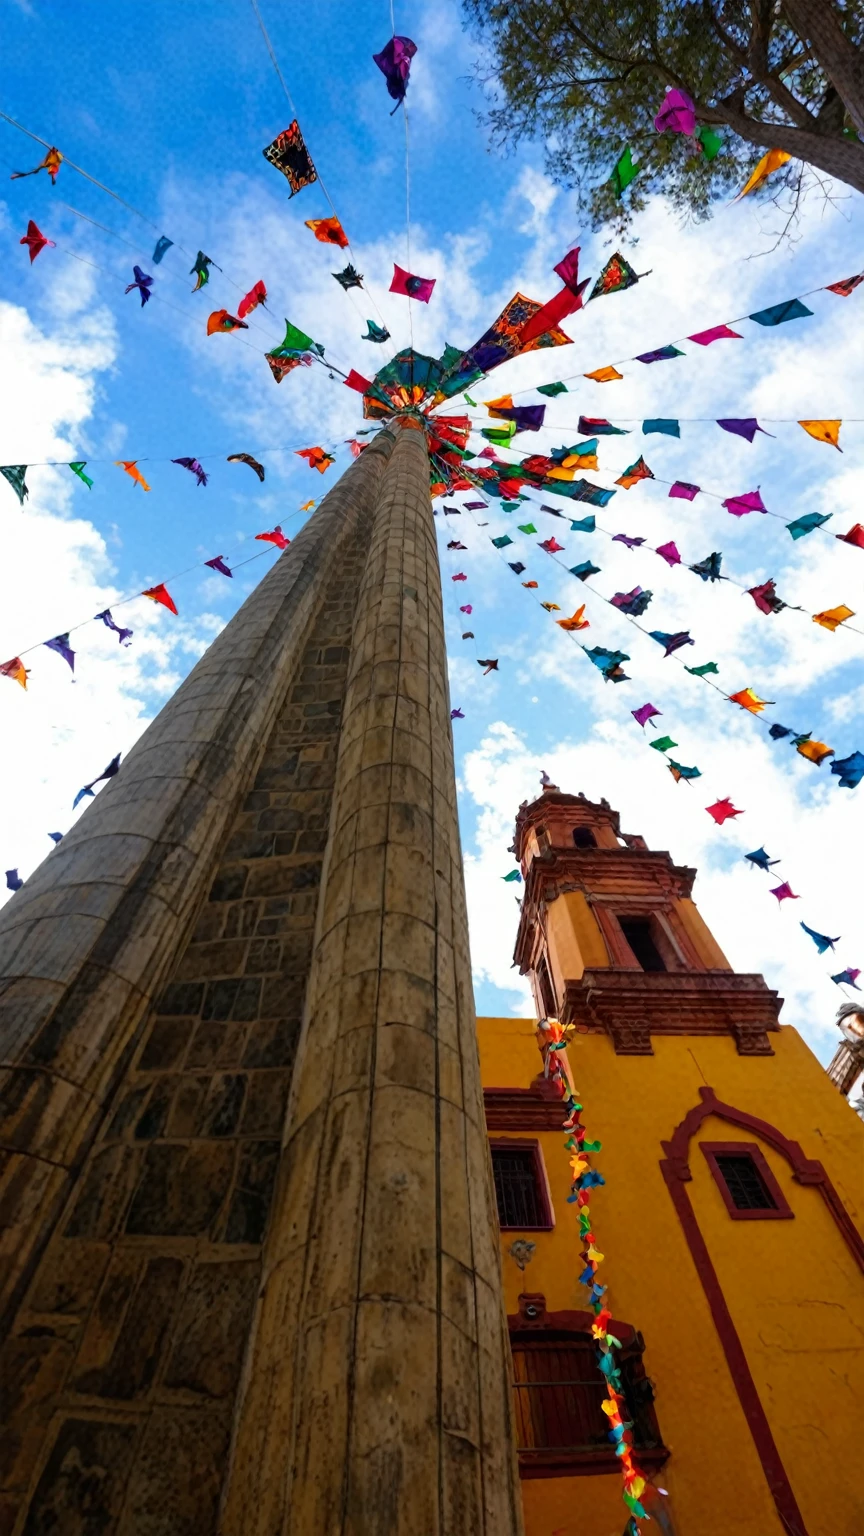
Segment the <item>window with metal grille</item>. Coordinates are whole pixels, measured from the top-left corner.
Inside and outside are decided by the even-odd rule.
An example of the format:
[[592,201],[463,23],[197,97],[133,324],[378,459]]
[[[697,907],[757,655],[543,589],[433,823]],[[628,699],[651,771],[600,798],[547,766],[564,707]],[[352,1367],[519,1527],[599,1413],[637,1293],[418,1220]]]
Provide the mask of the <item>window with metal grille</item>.
[[771,1210],[777,1208],[776,1203],[753,1158],[748,1154],[732,1154],[716,1153],[715,1158],[716,1165],[729,1193],[732,1203],[737,1210]]
[[[576,1333],[568,1335],[511,1335],[517,1440],[523,1475],[533,1467],[590,1461],[598,1471],[597,1460],[608,1463],[611,1470],[616,1466],[615,1448],[608,1435],[609,1422],[601,1406],[607,1395],[607,1383],[597,1364],[596,1347],[590,1335]],[[641,1370],[641,1352],[617,1356],[635,1448],[657,1448],[661,1437],[652,1405],[653,1393]]]
[[654,939],[650,918],[621,916],[618,921],[627,942],[642,970],[648,972],[666,972],[667,967]]
[[534,1146],[511,1146],[498,1145],[491,1148],[495,1188],[500,1227],[524,1230],[552,1228],[553,1223],[542,1180],[542,1170],[539,1160],[539,1149]]

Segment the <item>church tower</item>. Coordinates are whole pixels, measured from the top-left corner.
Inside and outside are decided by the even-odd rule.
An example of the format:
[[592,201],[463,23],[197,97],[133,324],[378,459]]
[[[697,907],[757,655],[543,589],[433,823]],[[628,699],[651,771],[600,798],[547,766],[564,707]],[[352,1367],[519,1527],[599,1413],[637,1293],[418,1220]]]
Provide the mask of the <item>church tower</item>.
[[[666,1536],[824,1536],[857,1529],[861,1510],[860,1473],[845,1430],[864,1413],[864,1128],[794,1028],[777,1022],[781,1001],[760,976],[734,972],[691,899],[696,873],[621,830],[615,810],[549,785],[517,814],[514,848],[525,884],[514,957],[534,990],[537,1016],[575,1027],[566,1052],[602,1186],[591,1190],[591,1223],[602,1269],[637,1466],[649,1482],[641,1502]],[[482,1071],[500,1224],[526,1536],[606,1536],[625,1527],[619,1465],[601,1404],[608,1391],[597,1362],[582,1272],[585,1263],[560,1102],[542,1068],[534,1019],[479,1019]]]
[[184,682],[89,809],[0,915],[2,1430],[0,1509],[1,1536],[447,1536],[519,1536],[522,1531],[491,1171],[484,1128],[458,825],[440,585],[424,432],[408,418],[376,436]]

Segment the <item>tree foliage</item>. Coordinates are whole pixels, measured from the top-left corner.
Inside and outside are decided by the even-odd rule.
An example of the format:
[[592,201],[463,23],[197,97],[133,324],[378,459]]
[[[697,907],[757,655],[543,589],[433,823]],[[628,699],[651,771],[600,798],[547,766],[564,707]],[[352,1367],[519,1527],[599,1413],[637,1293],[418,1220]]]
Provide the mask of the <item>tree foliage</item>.
[[[770,188],[800,184],[801,161],[864,192],[864,106],[864,0],[850,0],[842,9],[829,0],[536,0],[463,0],[464,8],[486,51],[476,71],[488,94],[487,118],[494,144],[506,147],[528,136],[544,139],[548,169],[555,180],[578,191],[581,209],[597,226],[608,221],[621,228],[651,194],[662,190],[677,207],[704,217],[713,201],[737,191],[767,148],[785,149],[794,159],[771,179]],[[698,121],[720,132],[724,144],[710,163],[692,138],[679,134],[657,134],[652,122],[668,87],[684,89],[695,101]],[[619,201],[609,179],[618,157],[628,144],[641,173]]]

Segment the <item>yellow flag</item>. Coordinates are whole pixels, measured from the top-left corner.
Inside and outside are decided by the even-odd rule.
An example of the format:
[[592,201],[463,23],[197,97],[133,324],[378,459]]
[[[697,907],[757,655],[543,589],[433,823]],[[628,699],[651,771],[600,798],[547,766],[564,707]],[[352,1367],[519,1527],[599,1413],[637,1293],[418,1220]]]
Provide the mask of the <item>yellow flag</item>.
[[[556,466],[547,472],[545,478],[549,478],[562,481],[571,481],[574,477],[574,469],[563,464]],[[571,457],[567,463],[572,465],[577,461]]]
[[310,510],[315,506],[315,500],[310,500],[300,506],[299,510],[302,512]]
[[787,152],[779,149],[771,149],[760,160],[743,188],[734,200],[738,200],[759,188],[770,175],[791,159],[791,155]]
[[621,379],[623,376],[613,365],[608,365],[583,375],[588,379],[600,383],[610,382]]
[[842,452],[839,443],[839,431],[843,420],[836,419],[834,420],[801,420],[797,423],[812,437],[818,441],[824,442],[833,446]]
[[832,632],[849,618],[854,616],[854,611],[850,609],[843,603],[832,609],[825,610],[813,616],[813,621],[819,624]]
[[[565,470],[569,470],[569,477],[572,477],[572,465],[581,469],[590,469],[597,470],[599,466],[596,452],[585,454],[572,454],[562,461],[562,466]],[[554,471],[546,478],[554,478]]]

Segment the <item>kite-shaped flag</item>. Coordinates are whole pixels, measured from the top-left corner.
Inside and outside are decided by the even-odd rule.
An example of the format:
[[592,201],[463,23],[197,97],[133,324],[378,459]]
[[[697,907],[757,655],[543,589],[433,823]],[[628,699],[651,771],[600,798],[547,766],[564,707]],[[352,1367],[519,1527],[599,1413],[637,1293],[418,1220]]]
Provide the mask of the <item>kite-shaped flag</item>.
[[654,120],[654,125],[657,132],[662,133],[666,131],[694,136],[696,127],[695,104],[686,92],[674,87],[669,88],[662,104]]
[[824,743],[807,739],[796,742],[796,751],[801,755],[818,766],[829,756],[835,756],[834,751]]
[[230,312],[223,308],[211,313],[208,318],[206,330],[208,335],[219,333],[230,333],[240,328],[249,328],[245,321],[230,314]]
[[423,278],[410,273],[394,262],[394,272],[389,291],[410,298],[416,298],[419,302],[428,303],[431,298],[436,279]]
[[6,888],[14,893],[21,888],[24,883],[19,874],[17,868],[12,868],[5,871]]
[[310,468],[315,469],[323,474],[335,460],[326,450],[319,446],[295,451],[297,455],[304,458],[307,462]]
[[72,471],[88,488],[92,488],[94,481],[83,472],[86,468],[86,461],[71,462],[68,466]]
[[756,850],[744,856],[746,860],[765,872],[769,872],[771,867],[781,861],[778,859],[770,859],[764,847],[761,847]]
[[49,832],[47,835],[56,845],[62,840],[63,834],[56,832]]
[[463,712],[459,708],[451,709],[450,716],[451,720],[456,719],[464,719],[465,717]]
[[757,607],[762,613],[769,615],[778,613],[788,606],[784,601],[777,596],[774,581],[770,580],[746,591],[751,595]]
[[676,419],[660,418],[643,419],[642,427],[643,435],[660,434],[680,438],[680,428],[679,423]]
[[671,344],[661,347],[647,352],[643,354],[637,355],[635,359],[645,364],[650,364],[664,360],[671,360],[672,358],[684,355],[678,348]]
[[540,542],[538,546],[548,553],[553,554],[564,550],[564,546],[558,543],[553,536],[548,539]]
[[167,237],[163,235],[158,238],[151,260],[156,264],[160,264],[168,249],[172,248],[173,242]]
[[641,456],[636,462],[627,468],[615,483],[627,489],[642,480],[648,478],[654,478],[653,473]]
[[842,422],[840,418],[830,420],[799,420],[798,424],[814,439],[835,447],[842,452],[839,443],[839,433]]
[[44,643],[46,647],[58,654],[66,661],[70,669],[74,673],[75,654],[69,643],[69,633],[65,632]]
[[652,748],[664,753],[678,745],[670,736],[666,735],[654,738],[649,744]]
[[736,809],[729,798],[723,798],[705,809],[718,825],[722,825],[726,820],[742,814],[741,810]]
[[154,281],[152,277],[144,273],[138,265],[133,265],[133,282],[124,289],[126,294],[136,290],[140,295],[142,309],[152,296],[150,290]]
[[795,541],[828,522],[833,514],[820,514],[812,511],[787,524],[787,531]]
[[744,186],[738,194],[735,200],[739,200],[758,189],[770,175],[790,160],[791,156],[788,152],[780,149],[771,149],[761,157]]
[[192,269],[190,269],[190,275],[196,274],[196,283],[193,292],[198,291],[209,282],[209,267],[216,264],[199,249]]
[[[623,376],[613,365],[607,365],[584,375],[588,379],[595,382],[602,383],[612,382],[623,378]],[[595,297],[592,293],[591,297]]]
[[[560,607],[557,603],[544,601],[541,605],[547,612],[560,611]],[[535,586],[538,584],[534,583],[532,584]],[[525,586],[530,585],[526,583]]]
[[864,753],[856,750],[844,759],[835,759],[830,766],[831,773],[839,776],[839,786],[852,789],[857,787],[864,775]]
[[344,380],[345,386],[350,388],[361,394],[367,393],[372,387],[372,383],[352,368]]
[[522,883],[522,877],[519,870],[515,870],[502,877],[502,880],[506,882],[513,882]]
[[227,462],[240,462],[245,464],[253,470],[263,484],[265,477],[265,470],[263,465],[248,453],[238,453],[227,456]]
[[783,882],[776,887],[771,889],[770,893],[778,899],[778,906],[784,899],[801,899],[791,890],[791,885],[787,882]]
[[650,632],[652,638],[664,647],[664,656],[668,657],[683,646],[696,644],[687,631],[668,633],[658,631]]
[[760,490],[748,492],[738,496],[725,499],[722,504],[732,515],[740,517],[754,511],[767,512],[761,497]]
[[641,536],[637,537],[630,536],[620,533],[613,536],[612,542],[621,542],[629,549],[640,547],[645,543],[645,538]]
[[743,709],[753,714],[758,714],[762,712],[766,705],[775,701],[761,700],[751,687],[746,687],[731,695],[727,696],[729,701],[737,704]]
[[679,481],[675,481],[670,489],[668,494],[670,498],[684,499],[692,502],[700,492],[700,487],[696,485]]
[[354,267],[349,263],[342,271],[331,274],[340,284],[345,291],[355,287],[362,287],[363,281],[363,275],[358,273]]
[[567,386],[561,382],[554,382],[554,383],[538,386],[536,391],[547,397],[553,398],[558,395],[567,391]]
[[107,628],[118,635],[118,642],[122,645],[129,645],[133,636],[133,630],[117,625],[112,616],[110,609],[107,609],[94,616],[95,620],[103,622]]
[[674,566],[681,563],[681,556],[674,541],[670,541],[657,547],[655,552],[663,558],[670,567]]
[[290,542],[284,534],[280,525],[276,524],[273,530],[262,532],[255,536],[256,540],[269,542],[280,549],[284,549],[288,546]]
[[823,954],[829,949],[833,951],[835,943],[839,942],[841,935],[834,938],[819,933],[811,928],[801,920],[800,926],[813,940],[817,948],[819,954]]
[[529,522],[523,525],[517,525],[520,531],[526,534],[536,534],[537,530],[535,525]]
[[850,609],[843,603],[832,609],[825,610],[813,616],[813,621],[832,632],[836,631],[836,628],[854,615],[854,611]]
[[857,979],[861,974],[861,970],[852,967],[848,967],[840,973],[832,975],[830,979],[839,985],[847,985],[852,987],[856,990],[860,990],[857,986]]
[[19,657],[15,657],[4,663],[0,664],[0,675],[7,677],[11,680],[18,682],[26,692],[28,671]]
[[640,167],[633,164],[631,150],[628,145],[619,158],[614,168],[610,179],[615,195],[620,199],[626,189],[639,173]]
[[709,328],[703,331],[690,335],[687,339],[702,346],[706,346],[720,339],[742,339],[740,334],[731,329],[728,325],[724,323]]
[[409,81],[411,62],[417,51],[417,45],[408,37],[394,35],[380,52],[372,55],[374,61],[385,77],[388,93],[396,103],[391,116],[404,101]]
[[584,619],[585,605],[583,604],[578,607],[570,618],[556,621],[559,626],[566,631],[575,631],[590,627],[588,619]]
[[606,680],[617,683],[628,679],[621,669],[621,664],[630,659],[628,655],[619,651],[611,651],[603,647],[595,647],[590,650],[583,647],[584,652],[595,666],[600,670]]
[[29,219],[26,235],[18,242],[28,247],[31,266],[38,255],[46,246],[55,247],[55,243],[43,235],[34,221]]
[[180,457],[170,461],[185,469],[196,477],[196,482],[198,486],[206,486],[208,482],[208,477],[197,458],[189,457]]
[[317,180],[317,174],[306,146],[296,118],[262,152],[265,158],[287,178],[289,184],[291,197],[304,188]]
[[490,674],[488,673],[498,670],[498,658],[492,659],[478,659],[478,663],[484,670],[483,676]]
[[751,320],[763,326],[772,327],[798,318],[811,317],[813,313],[797,297],[749,315]]
[[644,590],[637,586],[630,593],[615,593],[610,602],[623,613],[636,617],[640,616],[645,612],[653,597],[653,592]]
[[77,793],[73,802],[74,810],[84,797],[92,797],[94,792],[94,785],[104,780],[110,779],[117,775],[119,771],[121,754],[119,752],[111,761],[103,772],[87,784]]
[[221,555],[208,560],[204,562],[208,567],[220,573],[229,578],[233,578],[233,573]]
[[281,357],[288,355],[303,362],[307,359],[300,354],[313,353],[323,357],[324,347],[315,341],[286,318],[285,323],[286,329],[284,338],[279,345],[271,349],[271,356]]
[[683,780],[690,780],[701,777],[701,771],[696,767],[687,767],[678,763],[674,760],[669,760],[668,764],[669,770],[676,782]]
[[704,581],[714,582],[721,579],[722,552],[713,552],[702,560],[688,567],[692,572],[696,574]]
[[643,729],[647,722],[653,718],[662,714],[652,703],[647,703],[630,712]]
[[19,500],[19,504],[23,506],[25,500],[29,495],[29,490],[25,481],[26,471],[28,466],[24,464],[12,465],[0,466],[0,473],[11,486]]
[[373,320],[367,318],[367,333],[361,339],[380,344],[385,342],[390,338],[390,334],[386,327],[377,325]]
[[737,435],[752,443],[757,431],[769,436],[755,418],[727,418],[725,419],[717,419],[717,425],[730,434]]
[[[636,284],[640,277],[621,253],[617,252],[606,262],[589,295],[589,301],[601,296],[624,290]],[[615,370],[600,369],[593,375],[585,375],[599,382],[606,382],[606,379],[597,379],[597,373],[608,373],[615,374]]]
[[141,486],[144,491],[149,492],[151,488],[142,475],[137,466],[137,461],[115,461],[118,467],[122,468],[136,484]]
[[319,242],[338,246],[343,249],[350,244],[338,217],[334,215],[326,218],[304,221]]
[[864,549],[864,526],[856,522],[849,531],[843,535],[834,535],[839,540],[859,548]]
[[302,364],[310,367],[313,359],[308,355],[299,357],[290,355],[284,356],[279,356],[273,353],[266,353],[265,358],[276,382],[281,383],[283,379],[289,373]]
[[862,273],[826,286],[826,290],[834,293],[839,296],[848,297],[864,280],[864,273]]
[[588,437],[606,435],[628,435],[629,430],[614,426],[611,422],[602,418],[592,418],[580,414],[578,421],[578,432]]
[[177,611],[176,607],[163,582],[150,589],[144,591],[140,594],[155,602],[164,606],[176,615]]
[[600,568],[588,561],[586,561],[576,566],[570,568],[570,573],[579,579],[584,582],[591,576],[600,572]]
[[527,589],[537,589],[538,584],[535,580],[531,580],[522,583],[523,587]]
[[36,167],[26,172],[13,172],[9,179],[22,179],[37,174],[44,169],[48,171],[53,186],[56,184],[56,179],[63,157],[60,151],[56,147],[52,146],[47,149],[46,154]]

